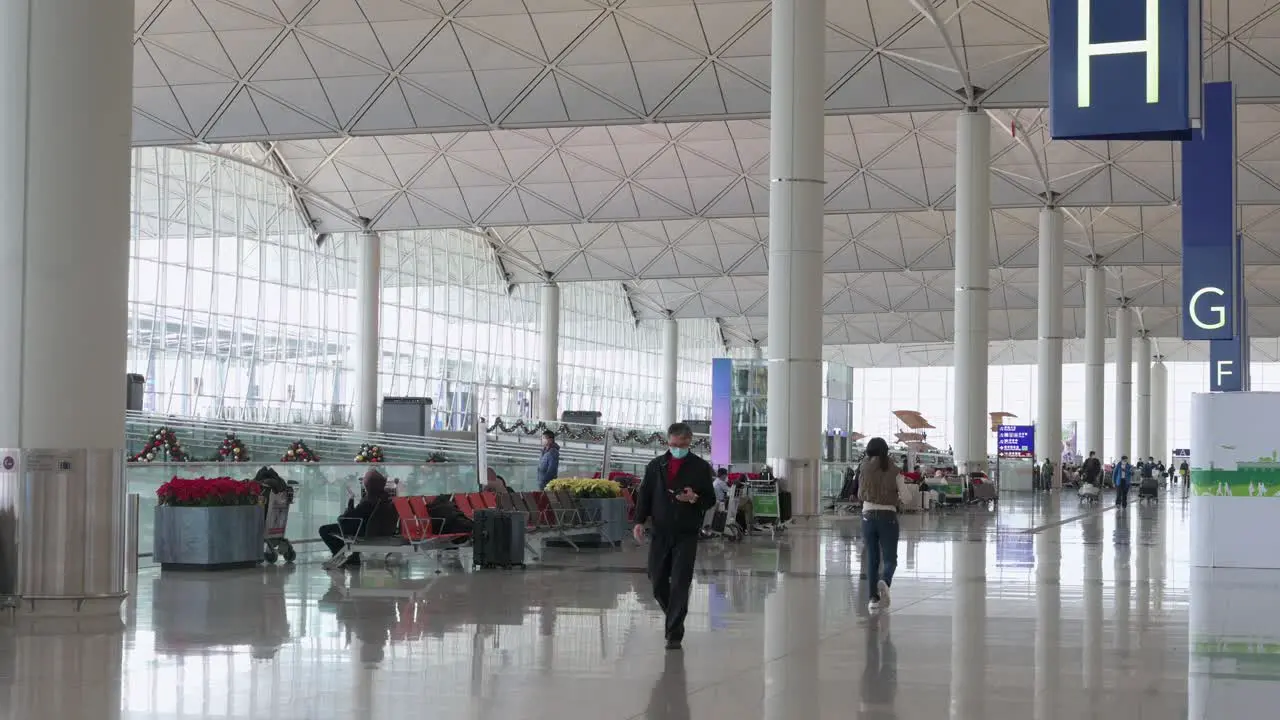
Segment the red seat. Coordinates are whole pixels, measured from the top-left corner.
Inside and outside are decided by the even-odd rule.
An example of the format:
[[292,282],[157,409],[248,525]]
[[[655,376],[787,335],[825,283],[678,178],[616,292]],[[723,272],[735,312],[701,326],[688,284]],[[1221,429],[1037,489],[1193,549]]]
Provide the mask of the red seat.
[[[429,504],[437,498],[433,496],[414,496],[407,499],[409,504],[422,529],[421,536],[416,540],[442,540],[447,541],[470,536],[469,532],[444,534],[437,532],[438,526],[429,513]],[[464,514],[470,518],[470,513],[462,508],[468,507],[456,501],[462,496],[456,496],[455,503]]]
[[410,498],[406,497],[394,497],[393,503],[399,518],[401,533],[401,537],[411,541],[420,541],[430,534],[430,523],[422,521],[415,511]]
[[487,508],[491,506],[485,505],[484,493],[480,492],[474,492],[469,494],[468,492],[467,499],[473,511]]
[[536,509],[541,519],[542,524],[549,526],[553,526],[557,525],[555,514],[551,510],[550,504],[544,492],[538,491],[533,492],[528,495],[536,504]]
[[411,508],[415,517],[420,518],[428,518],[429,514],[427,507],[435,498],[431,496],[411,496],[407,498]]
[[626,502],[628,522],[634,521],[635,511],[636,504],[633,491],[630,488],[622,489],[622,496]]
[[474,509],[471,504],[468,494],[458,493],[453,496],[453,500],[458,509],[467,519],[472,520],[474,513]]
[[497,509],[497,498],[495,492],[485,491],[479,494],[483,504],[483,507],[489,509]]

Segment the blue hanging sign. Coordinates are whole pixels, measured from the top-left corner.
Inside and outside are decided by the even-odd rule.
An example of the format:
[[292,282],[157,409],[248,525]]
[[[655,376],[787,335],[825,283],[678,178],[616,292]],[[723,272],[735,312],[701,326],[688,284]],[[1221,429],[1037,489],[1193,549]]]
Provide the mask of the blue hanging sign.
[[1250,390],[1250,342],[1247,325],[1247,304],[1245,298],[1243,264],[1243,237],[1238,234],[1233,242],[1232,253],[1234,263],[1237,330],[1231,338],[1210,340],[1210,379],[1209,388],[1211,392],[1241,392]]
[[997,446],[998,456],[1002,458],[1035,458],[1034,426],[1000,425],[997,430]]
[[1201,74],[1201,0],[1050,0],[1050,128],[1052,139],[1135,140],[1157,140],[1174,141],[1186,139],[1199,122]]
[[1229,341],[1238,334],[1238,288],[1242,264],[1236,244],[1236,161],[1235,100],[1232,83],[1212,83],[1204,86],[1205,107],[1204,128],[1182,144],[1182,338],[1188,340]]

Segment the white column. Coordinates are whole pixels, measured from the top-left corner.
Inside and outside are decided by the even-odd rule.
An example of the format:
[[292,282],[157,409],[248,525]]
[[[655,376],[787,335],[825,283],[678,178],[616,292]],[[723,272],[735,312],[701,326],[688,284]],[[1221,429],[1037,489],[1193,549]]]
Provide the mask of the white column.
[[0,4],[0,146],[0,338],[0,387],[6,395],[0,411],[0,514],[0,591],[29,598],[17,603],[20,613],[100,614],[117,622],[124,593],[125,497],[123,459],[130,220],[133,10],[128,3],[87,0],[27,0]]
[[987,414],[988,368],[990,201],[990,121],[983,111],[965,111],[958,116],[957,131],[955,242],[956,246],[955,339],[955,440],[954,447],[957,466],[961,472],[987,471],[987,442],[989,419]]
[[663,408],[662,423],[665,428],[678,421],[678,383],[679,361],[679,328],[678,319],[669,316],[664,322],[663,371],[662,381],[663,399]]
[[1041,458],[1049,458],[1057,469],[1061,464],[1063,331],[1063,216],[1057,208],[1047,207],[1040,211],[1039,226],[1039,305],[1038,322],[1039,332],[1037,360],[1038,401],[1035,445]]
[[1151,451],[1159,461],[1169,463],[1171,459],[1167,440],[1168,418],[1168,372],[1162,356],[1157,355],[1154,360],[1151,372]]
[[803,516],[817,515],[821,426],[822,319],[821,292],[823,278],[824,124],[825,0],[774,0],[772,8],[772,63],[769,249],[767,453],[772,468],[786,481],[793,496],[794,513]]
[[1134,450],[1136,457],[1145,459],[1150,456],[1154,455],[1151,444],[1152,404],[1151,341],[1144,332],[1138,339],[1136,362],[1137,394]]
[[1106,308],[1106,275],[1100,266],[1094,265],[1085,269],[1085,361],[1085,446],[1082,453],[1086,458],[1089,452],[1096,452],[1100,460],[1106,461],[1106,450],[1104,446],[1105,362],[1105,342],[1108,331]]
[[1114,457],[1115,461],[1124,455],[1133,459],[1132,442],[1133,386],[1132,380],[1133,326],[1133,313],[1123,300],[1116,314],[1115,349],[1116,378],[1115,415],[1115,427],[1116,431]]
[[356,371],[354,426],[357,432],[372,433],[378,430],[380,335],[381,286],[381,238],[375,233],[369,232],[358,235],[359,249],[357,266],[358,278],[357,292]]
[[539,406],[538,419],[549,421],[558,420],[559,366],[560,304],[560,293],[558,285],[548,282],[541,287],[541,332],[542,350],[539,369]]
[[757,340],[752,347],[752,352],[751,357],[755,360],[764,360],[764,354],[763,347]]

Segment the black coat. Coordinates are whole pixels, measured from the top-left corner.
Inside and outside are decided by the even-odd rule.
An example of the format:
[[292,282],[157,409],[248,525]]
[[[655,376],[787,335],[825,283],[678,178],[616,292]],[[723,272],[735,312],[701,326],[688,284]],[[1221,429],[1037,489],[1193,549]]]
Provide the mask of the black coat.
[[340,515],[340,520],[360,520],[360,526],[356,536],[363,538],[391,537],[398,534],[399,518],[391,497],[386,495],[381,495],[374,497],[367,496],[357,504],[349,500],[347,510]]
[[[683,460],[676,477],[673,490],[668,487],[668,474],[671,457],[669,452],[651,460],[646,469],[636,499],[635,524],[642,524],[650,519],[655,533],[672,534],[696,534],[702,528],[706,512],[716,504],[711,465],[701,457],[691,454]],[[694,503],[679,502],[674,497],[685,489],[690,487],[699,499]]]

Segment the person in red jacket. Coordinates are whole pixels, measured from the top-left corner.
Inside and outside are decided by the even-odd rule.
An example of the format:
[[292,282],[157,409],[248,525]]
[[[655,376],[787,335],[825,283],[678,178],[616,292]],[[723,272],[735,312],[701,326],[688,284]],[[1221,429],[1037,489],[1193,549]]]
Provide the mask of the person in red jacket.
[[694,435],[686,423],[674,423],[668,430],[668,451],[648,463],[636,500],[634,535],[637,542],[643,543],[645,522],[653,525],[648,560],[648,574],[655,598],[666,616],[665,633],[667,650],[681,650],[699,536],[706,513],[716,503],[711,464],[689,450]]

